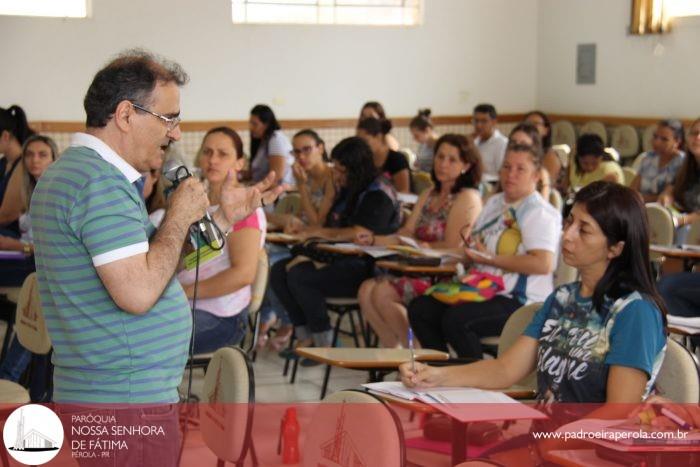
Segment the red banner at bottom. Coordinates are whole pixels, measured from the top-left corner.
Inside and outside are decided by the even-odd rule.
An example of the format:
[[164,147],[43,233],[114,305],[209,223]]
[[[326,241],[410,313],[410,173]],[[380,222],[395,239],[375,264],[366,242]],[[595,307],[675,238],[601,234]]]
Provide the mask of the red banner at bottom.
[[216,403],[157,405],[114,405],[88,406],[65,404],[0,406],[0,419],[3,426],[2,456],[10,465],[87,466],[212,466],[221,461],[266,466],[291,465],[342,467],[423,465],[427,466],[452,465],[476,458],[501,465],[525,466],[545,464],[575,466],[606,465],[700,465],[700,407],[696,404],[664,404],[648,405],[616,404],[556,404],[542,405],[511,403],[492,404],[407,401],[355,391],[344,391],[331,402],[315,403]]

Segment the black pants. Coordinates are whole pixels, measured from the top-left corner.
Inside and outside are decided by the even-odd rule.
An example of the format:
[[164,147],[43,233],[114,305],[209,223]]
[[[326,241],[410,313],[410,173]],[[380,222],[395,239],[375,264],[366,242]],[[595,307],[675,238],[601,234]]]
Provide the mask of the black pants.
[[270,284],[278,298],[286,309],[292,322],[296,326],[307,326],[312,333],[318,333],[327,331],[331,329],[330,320],[326,310],[325,301],[326,297],[355,297],[362,282],[371,276],[372,272],[371,264],[363,258],[341,258],[328,265],[317,269],[312,262],[308,261],[296,265],[287,273],[286,266],[292,259],[285,259],[274,264],[271,270],[270,279]]
[[484,302],[471,302],[453,306],[445,304],[429,296],[421,296],[412,301],[408,308],[409,321],[416,336],[424,348],[447,351],[447,343],[456,351],[459,357],[482,358],[481,337],[496,336],[500,334],[510,314],[523,305],[519,301],[499,295],[488,301]]

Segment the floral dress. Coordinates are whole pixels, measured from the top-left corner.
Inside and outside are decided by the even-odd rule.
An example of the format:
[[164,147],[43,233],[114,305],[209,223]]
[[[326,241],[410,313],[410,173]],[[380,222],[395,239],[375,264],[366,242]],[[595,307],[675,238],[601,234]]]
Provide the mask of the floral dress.
[[[427,199],[422,208],[415,230],[415,238],[420,242],[436,242],[444,240],[448,217],[455,195],[451,193],[446,202],[436,209],[431,207],[433,200],[437,193],[433,190],[429,194]],[[423,294],[432,285],[431,278],[427,277],[411,277],[404,276],[400,277],[394,277],[389,280],[401,298],[403,303],[407,304],[415,298]]]

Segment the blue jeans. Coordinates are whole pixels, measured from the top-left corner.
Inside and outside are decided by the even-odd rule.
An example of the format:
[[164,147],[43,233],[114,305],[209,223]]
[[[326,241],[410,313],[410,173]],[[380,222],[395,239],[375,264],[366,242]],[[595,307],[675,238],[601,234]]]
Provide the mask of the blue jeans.
[[[29,379],[30,398],[32,402],[49,402],[52,397],[52,391],[50,390],[49,381],[52,376],[52,371],[50,359],[50,355],[34,355],[34,361]],[[18,382],[27,369],[32,359],[33,354],[28,350],[24,348],[15,336],[8,347],[8,351],[0,366],[0,379],[11,380],[9,381]]]
[[[275,316],[280,320],[280,324],[284,326],[291,326],[291,321],[283,305],[274,292],[270,285],[266,289],[262,304],[260,309],[261,317],[261,323],[265,323],[271,321]],[[268,244],[266,247],[268,254],[270,269],[273,265],[281,260],[286,259],[291,257],[291,253],[287,247],[273,244]]]
[[200,309],[195,309],[195,333],[194,354],[213,352],[223,347],[231,345],[236,345],[240,343],[246,335],[248,326],[247,320],[248,314],[247,309],[232,317],[219,317]]
[[658,283],[658,289],[668,309],[668,314],[685,317],[696,317],[700,316],[700,273],[683,272],[662,277]]

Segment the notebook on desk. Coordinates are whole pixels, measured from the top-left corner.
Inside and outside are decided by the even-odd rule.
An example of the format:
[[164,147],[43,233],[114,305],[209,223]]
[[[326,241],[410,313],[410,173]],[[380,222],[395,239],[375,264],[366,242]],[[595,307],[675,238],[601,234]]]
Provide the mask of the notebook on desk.
[[380,382],[364,384],[365,388],[380,395],[384,394],[411,401],[418,401],[429,404],[449,416],[462,422],[528,419],[542,419],[547,417],[539,411],[515,400],[502,392],[485,390],[473,388],[447,387],[440,387],[428,389],[411,389],[406,387],[400,382]]

